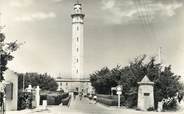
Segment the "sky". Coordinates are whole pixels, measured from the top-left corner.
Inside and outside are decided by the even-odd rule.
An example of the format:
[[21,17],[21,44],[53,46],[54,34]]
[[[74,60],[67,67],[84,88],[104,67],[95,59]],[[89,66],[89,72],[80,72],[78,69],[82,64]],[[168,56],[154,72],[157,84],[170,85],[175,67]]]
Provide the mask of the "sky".
[[[117,65],[125,66],[136,57],[145,54],[149,57],[154,56],[158,57],[158,51],[161,46],[161,51],[162,63],[165,65],[172,65],[172,69],[176,74],[184,76],[184,31],[184,0],[79,0],[82,4],[84,14],[85,12],[84,33],[84,72],[86,76],[105,66],[111,68]],[[73,6],[76,0],[0,0],[0,11],[2,15],[1,23],[6,26],[3,31],[6,35],[6,42],[18,40],[18,42],[26,42],[17,51],[12,54],[16,57],[8,65],[11,70],[18,72],[36,72],[43,73],[47,72],[53,76],[61,75],[67,77],[71,76],[72,33],[71,18],[70,16],[73,10]]]

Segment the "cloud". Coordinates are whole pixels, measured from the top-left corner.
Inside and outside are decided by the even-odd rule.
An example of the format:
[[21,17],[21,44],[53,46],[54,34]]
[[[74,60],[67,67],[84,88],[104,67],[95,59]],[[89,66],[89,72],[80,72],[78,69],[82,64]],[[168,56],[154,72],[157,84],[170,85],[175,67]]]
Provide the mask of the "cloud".
[[57,15],[53,12],[47,12],[49,13],[42,12],[39,12],[29,15],[18,17],[15,18],[16,21],[21,21],[25,22],[34,21],[45,20],[46,19],[55,18],[56,16]]
[[10,6],[14,7],[23,8],[21,7],[26,7],[36,4],[40,2],[42,5],[45,4],[55,3],[59,3],[63,1],[64,0],[10,0]]
[[52,1],[57,3],[58,2],[62,2],[64,0],[54,0]]
[[11,0],[10,5],[10,6],[15,7],[26,7],[31,5],[36,1],[32,0]]
[[124,1],[118,0],[102,0],[102,10],[104,10],[106,15],[104,18],[106,22],[116,24],[124,24],[138,20],[140,17],[140,15],[142,19],[147,19],[148,22],[152,22],[157,17],[162,17],[166,18],[171,17],[175,15],[177,9],[182,7],[184,3],[175,1],[176,2],[163,2],[157,1],[157,2],[150,0],[122,0]]

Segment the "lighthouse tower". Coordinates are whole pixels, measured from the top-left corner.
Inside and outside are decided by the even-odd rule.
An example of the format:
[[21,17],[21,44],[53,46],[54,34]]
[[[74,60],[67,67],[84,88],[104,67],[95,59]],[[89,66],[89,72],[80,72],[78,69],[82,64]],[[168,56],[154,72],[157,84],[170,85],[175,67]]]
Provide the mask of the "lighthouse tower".
[[72,78],[75,79],[79,79],[79,81],[82,77],[83,79],[83,56],[84,40],[84,34],[83,30],[84,24],[84,19],[85,15],[82,12],[82,4],[78,3],[80,2],[78,0],[74,5],[73,13],[71,14],[72,22]]

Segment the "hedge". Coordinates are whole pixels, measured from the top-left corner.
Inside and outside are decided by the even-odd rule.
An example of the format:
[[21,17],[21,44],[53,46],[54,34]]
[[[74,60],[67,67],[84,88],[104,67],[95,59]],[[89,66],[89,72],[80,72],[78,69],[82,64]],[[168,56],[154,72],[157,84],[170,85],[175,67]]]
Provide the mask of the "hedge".
[[[115,96],[106,95],[98,94],[97,97],[97,102],[110,106],[117,106],[118,104],[118,96],[113,95]],[[120,101],[121,105],[125,105],[124,104],[125,99],[124,96],[122,96],[120,97],[121,101],[121,103]]]
[[69,105],[70,99],[71,101],[71,96],[68,96],[68,97],[62,100],[62,104],[65,105]]
[[29,99],[29,107],[31,110],[32,106],[32,100],[33,96],[32,93],[24,92],[20,92],[19,90],[18,95],[18,105],[17,110],[22,110],[26,108],[27,107],[26,100],[27,99]]
[[50,105],[58,105],[62,103],[62,99],[64,99],[68,97],[70,95],[68,93],[64,93],[60,95],[48,95],[50,94],[46,95],[40,95],[40,103],[42,106],[42,101],[45,100],[47,100],[47,104]]

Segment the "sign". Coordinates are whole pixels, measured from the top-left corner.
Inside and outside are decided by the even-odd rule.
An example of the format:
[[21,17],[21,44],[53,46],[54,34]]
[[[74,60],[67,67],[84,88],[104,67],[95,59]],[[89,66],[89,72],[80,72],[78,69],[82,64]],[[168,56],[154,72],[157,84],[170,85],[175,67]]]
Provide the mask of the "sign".
[[111,92],[113,90],[117,90],[117,88],[115,87],[111,87]]
[[120,95],[123,93],[121,91],[117,91],[117,94]]
[[122,86],[120,85],[119,84],[116,88],[117,91],[122,91]]

